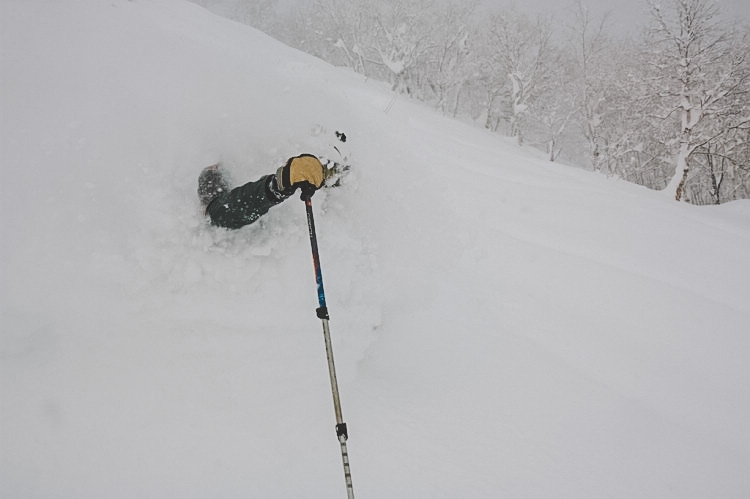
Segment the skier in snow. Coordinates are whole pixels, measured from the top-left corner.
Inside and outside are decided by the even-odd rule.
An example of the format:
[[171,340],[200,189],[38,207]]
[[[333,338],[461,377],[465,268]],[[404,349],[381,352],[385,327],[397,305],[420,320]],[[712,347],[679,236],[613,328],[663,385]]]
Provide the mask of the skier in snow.
[[218,164],[205,168],[199,176],[198,193],[206,215],[210,217],[212,224],[231,229],[237,229],[254,222],[276,205],[289,198],[299,187],[319,189],[331,173],[316,156],[303,154],[291,158],[274,174],[266,175],[257,180],[232,189],[225,173]]

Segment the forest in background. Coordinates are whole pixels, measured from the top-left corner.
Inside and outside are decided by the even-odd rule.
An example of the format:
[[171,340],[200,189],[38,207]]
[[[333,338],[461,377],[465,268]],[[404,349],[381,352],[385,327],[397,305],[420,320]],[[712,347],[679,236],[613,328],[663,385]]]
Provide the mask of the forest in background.
[[703,205],[750,198],[750,27],[726,18],[716,2],[705,0],[644,0],[650,14],[647,22],[627,37],[615,35],[611,15],[593,16],[580,0],[571,2],[566,16],[530,15],[514,7],[488,9],[478,3],[431,0],[315,0],[283,10],[275,0],[191,0],[216,13],[257,28],[291,46],[374,79],[389,82],[394,92],[425,102],[445,114],[515,138],[519,144],[543,150],[551,161],[559,160],[666,192],[677,200]]

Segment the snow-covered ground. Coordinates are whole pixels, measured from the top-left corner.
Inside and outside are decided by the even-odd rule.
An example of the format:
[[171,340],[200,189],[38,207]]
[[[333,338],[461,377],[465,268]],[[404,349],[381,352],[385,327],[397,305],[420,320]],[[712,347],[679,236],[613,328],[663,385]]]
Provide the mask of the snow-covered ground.
[[313,199],[356,496],[361,498],[747,498],[750,492],[750,201],[700,208],[670,201],[666,195],[562,165],[547,163],[499,136],[448,119],[375,83],[285,47],[260,33],[177,0],[77,0],[1,1],[0,126],[2,207],[0,353],[0,496],[4,498],[301,498],[346,497],[338,447],[303,204],[295,197],[275,208],[258,224],[233,232],[207,227],[196,202],[196,176],[202,167],[221,160],[240,183],[271,172],[288,157],[304,151],[334,157],[335,130],[347,132],[346,148],[356,168],[341,188],[318,192]]

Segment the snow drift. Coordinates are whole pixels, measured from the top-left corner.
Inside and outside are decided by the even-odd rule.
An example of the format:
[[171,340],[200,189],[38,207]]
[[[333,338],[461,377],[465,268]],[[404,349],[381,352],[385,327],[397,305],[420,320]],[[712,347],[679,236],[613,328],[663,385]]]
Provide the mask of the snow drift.
[[270,172],[288,157],[303,152],[331,156],[335,129],[348,133],[347,152],[356,168],[341,188],[316,193],[314,207],[357,497],[459,498],[530,497],[747,497],[750,493],[750,397],[750,327],[750,203],[701,208],[667,201],[659,193],[536,158],[500,137],[445,118],[370,81],[290,49],[256,31],[212,15],[195,5],[170,0],[2,2],[0,125],[2,176],[2,313],[0,327],[0,493],[3,497],[342,497],[345,492],[332,411],[303,206],[295,197],[272,210],[260,223],[232,232],[207,226],[196,201],[196,176],[202,167],[221,160],[240,183]]

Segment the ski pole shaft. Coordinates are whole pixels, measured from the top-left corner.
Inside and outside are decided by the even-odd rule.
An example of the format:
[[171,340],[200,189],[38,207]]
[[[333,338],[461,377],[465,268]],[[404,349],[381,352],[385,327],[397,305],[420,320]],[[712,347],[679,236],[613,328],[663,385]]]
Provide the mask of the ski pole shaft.
[[325,297],[313,212],[311,199],[312,195],[310,191],[303,188],[302,199],[305,203],[306,207],[308,227],[312,251],[313,262],[315,273],[319,306],[316,312],[322,323],[328,366],[329,375],[336,419],[336,432],[340,445],[348,499],[354,499],[353,487],[347,445],[348,435],[347,426],[343,419],[335,367],[329,324],[329,317]]

